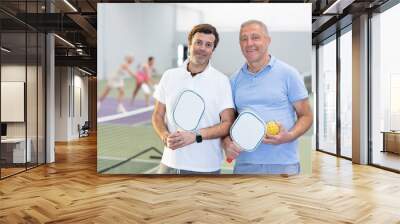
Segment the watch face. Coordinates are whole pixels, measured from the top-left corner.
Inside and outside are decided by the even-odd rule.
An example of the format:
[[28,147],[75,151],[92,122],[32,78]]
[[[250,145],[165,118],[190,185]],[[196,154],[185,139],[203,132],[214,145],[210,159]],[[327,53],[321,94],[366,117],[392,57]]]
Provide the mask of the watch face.
[[198,143],[202,142],[202,136],[200,135],[196,135],[196,142]]

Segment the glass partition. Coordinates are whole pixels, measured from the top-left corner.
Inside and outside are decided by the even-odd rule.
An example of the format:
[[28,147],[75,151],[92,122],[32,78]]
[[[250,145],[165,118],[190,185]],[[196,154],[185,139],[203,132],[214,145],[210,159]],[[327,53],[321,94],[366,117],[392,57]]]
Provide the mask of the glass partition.
[[318,93],[318,113],[319,118],[318,129],[318,146],[319,150],[325,151],[331,153],[336,154],[336,91],[336,40],[334,36],[332,40],[326,43],[319,46],[318,51],[319,58],[318,59],[319,68],[318,71],[318,81],[319,79],[318,88],[319,88]]

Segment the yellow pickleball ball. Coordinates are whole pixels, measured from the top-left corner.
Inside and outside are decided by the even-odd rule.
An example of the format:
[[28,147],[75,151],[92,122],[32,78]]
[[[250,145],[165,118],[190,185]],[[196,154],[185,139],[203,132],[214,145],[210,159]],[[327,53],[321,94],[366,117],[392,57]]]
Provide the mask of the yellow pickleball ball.
[[270,121],[266,123],[266,133],[269,135],[275,135],[279,134],[280,130],[278,123],[275,121]]

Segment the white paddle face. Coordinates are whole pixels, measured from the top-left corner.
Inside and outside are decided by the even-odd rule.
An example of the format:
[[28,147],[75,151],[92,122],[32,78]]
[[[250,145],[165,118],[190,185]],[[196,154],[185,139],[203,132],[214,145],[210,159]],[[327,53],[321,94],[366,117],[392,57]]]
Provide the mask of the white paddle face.
[[178,128],[187,131],[192,131],[196,129],[203,115],[205,109],[205,105],[204,101],[201,96],[193,91],[189,90],[184,90],[179,96],[173,111],[173,117],[174,121]]
[[230,133],[232,139],[241,149],[241,150],[250,152],[255,150],[261,142],[265,134],[265,128],[263,120],[255,114],[251,112],[246,111],[241,113],[240,113],[238,117],[234,123],[231,128]]

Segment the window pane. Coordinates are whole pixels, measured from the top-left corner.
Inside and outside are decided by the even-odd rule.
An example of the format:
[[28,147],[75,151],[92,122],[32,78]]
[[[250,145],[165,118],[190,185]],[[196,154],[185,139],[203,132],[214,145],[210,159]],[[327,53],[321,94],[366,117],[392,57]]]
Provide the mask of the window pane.
[[341,67],[340,90],[341,97],[340,100],[340,108],[341,130],[341,155],[351,158],[352,156],[352,35],[351,30],[340,37],[340,63]]
[[27,106],[27,140],[31,151],[29,161],[27,164],[28,168],[33,167],[37,165],[37,102],[37,89],[37,77],[38,69],[37,65],[38,59],[37,55],[38,51],[37,47],[38,43],[37,44],[38,37],[36,32],[27,32],[27,46],[28,50],[27,61],[27,80],[26,84],[27,88],[26,100]]
[[24,117],[25,107],[24,103],[26,84],[26,32],[21,32],[19,33],[1,33],[1,47],[8,50],[1,50],[1,104],[0,108],[1,112],[1,123],[6,125],[6,130],[1,141],[1,172],[2,178],[25,170],[26,159],[30,157],[29,152],[30,147],[26,143],[26,121]]
[[319,68],[319,73],[318,71],[319,79],[318,87],[319,89],[318,94],[319,106],[319,122],[318,127],[319,145],[319,149],[327,152],[336,153],[336,41],[334,40],[326,44],[319,47],[319,62],[318,60]]
[[398,54],[400,51],[400,33],[393,27],[398,27],[398,21],[400,21],[400,3],[392,8],[380,14],[375,15],[372,19],[372,53],[372,83],[372,140],[373,146],[372,163],[393,169],[400,170],[400,113],[399,108],[400,84],[400,64],[398,58]]

